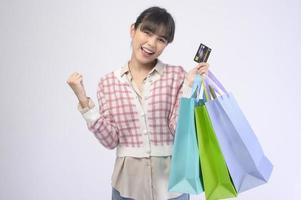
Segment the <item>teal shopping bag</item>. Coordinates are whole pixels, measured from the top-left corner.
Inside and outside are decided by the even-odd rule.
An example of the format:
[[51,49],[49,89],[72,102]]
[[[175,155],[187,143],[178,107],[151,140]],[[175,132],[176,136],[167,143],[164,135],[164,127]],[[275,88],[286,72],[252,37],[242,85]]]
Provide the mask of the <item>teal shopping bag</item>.
[[[193,194],[198,194],[203,192],[203,187],[201,181],[201,175],[200,164],[197,141],[195,124],[194,111],[195,106],[197,103],[197,99],[193,98],[181,98],[180,101],[179,112],[176,130],[172,156],[170,173],[169,178],[169,183],[168,187],[169,191]],[[201,82],[196,80],[195,83],[199,83]],[[195,78],[199,79],[200,77]]]

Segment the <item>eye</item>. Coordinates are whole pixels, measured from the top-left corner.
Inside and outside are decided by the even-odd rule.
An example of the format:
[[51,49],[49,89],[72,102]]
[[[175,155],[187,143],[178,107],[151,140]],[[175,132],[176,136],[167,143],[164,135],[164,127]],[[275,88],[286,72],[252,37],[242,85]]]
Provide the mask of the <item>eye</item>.
[[149,36],[153,33],[149,32],[151,31],[145,30],[142,32]]
[[159,38],[159,41],[165,44],[167,44],[167,40],[166,39],[162,37],[163,38]]

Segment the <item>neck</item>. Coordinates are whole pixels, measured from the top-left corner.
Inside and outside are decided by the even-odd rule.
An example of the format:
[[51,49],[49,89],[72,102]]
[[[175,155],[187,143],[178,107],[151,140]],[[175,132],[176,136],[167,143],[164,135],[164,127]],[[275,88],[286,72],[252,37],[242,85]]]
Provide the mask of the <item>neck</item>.
[[129,67],[130,67],[132,71],[141,72],[150,72],[155,66],[157,62],[157,59],[150,63],[146,63],[146,64],[138,62],[137,60],[132,58],[129,62]]

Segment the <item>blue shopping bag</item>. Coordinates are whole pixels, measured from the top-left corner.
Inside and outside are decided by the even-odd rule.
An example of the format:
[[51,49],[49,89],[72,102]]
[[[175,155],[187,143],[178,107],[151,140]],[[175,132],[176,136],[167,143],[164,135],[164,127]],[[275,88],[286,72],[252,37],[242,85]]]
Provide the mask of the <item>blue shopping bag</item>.
[[258,186],[267,182],[271,175],[273,167],[271,163],[265,155],[261,146],[255,134],[246,118],[240,108],[237,102],[232,94],[227,92],[223,86],[210,71],[208,77],[205,82],[216,89],[212,91],[221,91],[223,94],[205,103],[209,115],[225,159],[234,185],[236,189],[239,193]]
[[[179,112],[172,155],[171,165],[169,177],[169,183],[168,187],[169,191],[194,194],[198,194],[203,192],[203,187],[201,181],[201,174],[199,157],[195,124],[194,111],[195,106],[198,100],[192,97],[190,98],[180,98]],[[192,90],[195,93],[196,89],[199,85],[201,81],[198,79],[201,77],[196,77],[195,83]],[[193,94],[194,97],[196,94]]]

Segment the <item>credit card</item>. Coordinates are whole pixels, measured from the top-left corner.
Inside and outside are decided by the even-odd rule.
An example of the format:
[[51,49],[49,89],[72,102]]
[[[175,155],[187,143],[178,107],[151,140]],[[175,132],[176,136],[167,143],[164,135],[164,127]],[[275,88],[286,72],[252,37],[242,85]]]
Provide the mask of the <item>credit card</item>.
[[210,48],[205,45],[201,43],[194,58],[194,62],[195,61],[199,63],[203,62],[207,62],[208,59],[211,51],[211,48]]

